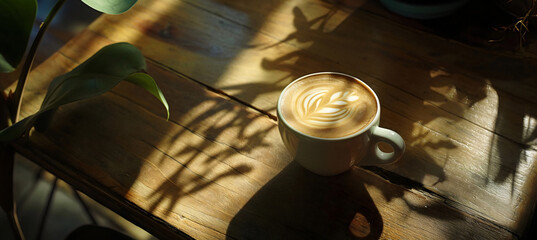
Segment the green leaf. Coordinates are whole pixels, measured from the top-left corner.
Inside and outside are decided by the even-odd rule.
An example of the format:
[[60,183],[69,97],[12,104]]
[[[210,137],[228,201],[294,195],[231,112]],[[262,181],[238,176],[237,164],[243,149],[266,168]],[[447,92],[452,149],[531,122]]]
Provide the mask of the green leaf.
[[136,73],[129,75],[126,80],[147,90],[148,91],[159,100],[163,104],[166,109],[167,115],[167,120],[169,120],[169,107],[167,102],[163,94],[152,77],[147,74],[143,73]]
[[0,0],[0,7],[0,72],[13,72],[21,60],[25,52],[28,41],[36,15],[37,9],[37,4],[36,0]]
[[109,14],[120,14],[130,9],[137,1],[138,0],[82,0],[82,2],[96,10],[102,12]]
[[117,43],[105,47],[70,72],[54,79],[49,86],[47,93],[41,107],[42,111],[51,109],[64,104],[99,95],[111,89],[121,81],[134,73],[145,71],[146,67],[145,59],[139,50],[131,44],[125,43]]
[[145,59],[139,50],[131,44],[125,43],[116,43],[103,48],[83,63],[70,72],[55,78],[50,84],[40,109],[38,112],[1,131],[0,132],[0,141],[10,141],[19,137],[36,125],[40,126],[38,130],[42,130],[46,128],[50,120],[55,109],[62,105],[97,96],[110,90],[120,82],[126,80],[144,88],[159,99],[168,110],[168,104],[162,93],[154,81],[148,74],[140,73],[146,69]]

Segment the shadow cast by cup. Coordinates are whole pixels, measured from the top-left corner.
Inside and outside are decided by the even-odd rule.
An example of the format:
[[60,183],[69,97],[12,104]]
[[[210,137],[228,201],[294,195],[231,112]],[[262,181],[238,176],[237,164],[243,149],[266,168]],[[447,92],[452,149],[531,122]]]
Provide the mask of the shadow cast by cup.
[[228,239],[379,239],[383,229],[383,221],[378,210],[360,178],[357,171],[349,171],[333,177],[324,177],[313,174],[302,167],[294,160],[254,195],[250,199],[232,219],[227,230]]

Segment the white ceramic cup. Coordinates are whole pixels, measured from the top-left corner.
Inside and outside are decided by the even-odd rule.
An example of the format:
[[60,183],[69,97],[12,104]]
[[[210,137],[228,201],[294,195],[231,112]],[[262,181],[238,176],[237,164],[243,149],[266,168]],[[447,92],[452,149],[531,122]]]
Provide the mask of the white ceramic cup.
[[[282,92],[278,101],[277,110],[279,132],[286,147],[297,162],[305,168],[319,175],[328,176],[339,174],[348,170],[354,165],[372,165],[392,163],[400,159],[405,149],[405,143],[401,136],[395,131],[379,127],[381,107],[377,96],[373,90],[366,84],[357,78],[346,74],[333,72],[320,72],[307,75],[299,78],[288,85]],[[335,138],[324,138],[308,135],[297,130],[293,127],[282,117],[281,106],[282,98],[284,94],[293,94],[286,92],[292,84],[304,78],[322,74],[340,75],[357,81],[370,90],[375,98],[377,110],[373,120],[368,125],[357,132],[343,137]],[[377,147],[379,142],[384,142],[388,144],[393,148],[393,152],[384,152]]]

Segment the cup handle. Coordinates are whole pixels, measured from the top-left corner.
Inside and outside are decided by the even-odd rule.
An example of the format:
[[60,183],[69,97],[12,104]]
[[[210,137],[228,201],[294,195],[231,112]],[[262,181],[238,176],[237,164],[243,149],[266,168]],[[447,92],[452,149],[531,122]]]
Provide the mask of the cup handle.
[[[399,134],[392,130],[384,128],[378,127],[374,127],[371,132],[372,132],[370,139],[370,153],[364,162],[359,165],[364,165],[385,164],[392,163],[400,159],[405,150],[405,143],[403,139]],[[379,149],[377,144],[380,142],[388,143],[393,148],[393,152],[385,152]]]

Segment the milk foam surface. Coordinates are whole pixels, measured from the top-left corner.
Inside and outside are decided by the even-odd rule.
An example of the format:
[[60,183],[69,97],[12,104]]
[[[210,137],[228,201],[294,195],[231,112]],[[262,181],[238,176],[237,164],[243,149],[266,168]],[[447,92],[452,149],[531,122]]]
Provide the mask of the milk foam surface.
[[282,117],[293,127],[300,132],[317,137],[330,138],[336,138],[350,135],[359,131],[368,125],[373,119],[377,111],[376,100],[370,90],[354,79],[342,75],[332,74],[323,74],[310,76],[294,82],[287,88],[283,94],[280,102],[280,106]]

